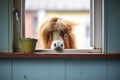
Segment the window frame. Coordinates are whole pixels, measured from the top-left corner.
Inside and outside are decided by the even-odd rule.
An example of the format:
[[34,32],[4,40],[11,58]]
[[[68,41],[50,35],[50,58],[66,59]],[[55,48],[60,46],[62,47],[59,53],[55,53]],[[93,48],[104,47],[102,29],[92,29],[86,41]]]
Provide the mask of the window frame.
[[91,38],[90,42],[91,44],[90,45],[95,49],[100,50],[103,54],[104,50],[104,0],[91,0],[91,19],[90,17],[91,21],[90,19],[91,23],[91,31],[90,35],[91,33],[91,37],[90,40]]
[[[102,53],[100,52],[104,53],[104,29],[103,31],[104,27],[104,1],[102,0],[92,0],[90,1],[91,3],[91,7],[90,5],[91,11],[90,9],[91,19],[90,17],[91,21],[90,19],[91,23],[90,21],[91,25],[91,29],[90,33],[91,31],[90,35],[93,35],[89,38],[91,39],[90,42],[91,47],[93,47],[93,49],[78,49],[80,50],[76,49],[71,49],[74,51],[72,52],[79,51],[79,53]],[[24,28],[25,26],[24,17],[25,17],[24,13],[25,9],[25,0],[23,1],[24,0],[19,0],[20,2],[20,10],[19,8],[20,12],[20,14],[21,20],[20,18],[21,26],[20,24],[21,30],[21,35],[24,36],[26,35],[24,35],[25,31],[24,33],[25,30]],[[42,50],[42,52],[47,51],[53,52],[51,51],[53,50],[48,50],[44,49],[46,50]],[[41,52],[41,50],[37,50],[35,51]],[[18,47],[18,50],[20,50],[20,47]],[[19,41],[17,41],[19,44],[20,45]],[[66,52],[68,50],[67,48]]]

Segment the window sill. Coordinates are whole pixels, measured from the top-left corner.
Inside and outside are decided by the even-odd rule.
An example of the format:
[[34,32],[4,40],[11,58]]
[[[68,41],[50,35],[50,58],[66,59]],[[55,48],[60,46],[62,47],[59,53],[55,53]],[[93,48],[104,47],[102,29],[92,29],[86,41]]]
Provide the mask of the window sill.
[[106,53],[108,54],[98,53],[73,53],[75,54],[71,53],[73,54],[69,53],[65,54],[66,53],[48,53],[44,54],[44,52],[40,53],[42,52],[28,53],[22,53],[16,52],[14,53],[0,53],[0,59],[3,58],[22,58],[20,59],[25,58],[38,58],[43,59],[47,58],[51,58],[55,59],[53,58],[60,59],[120,59],[120,53],[114,54],[116,53],[110,54]]

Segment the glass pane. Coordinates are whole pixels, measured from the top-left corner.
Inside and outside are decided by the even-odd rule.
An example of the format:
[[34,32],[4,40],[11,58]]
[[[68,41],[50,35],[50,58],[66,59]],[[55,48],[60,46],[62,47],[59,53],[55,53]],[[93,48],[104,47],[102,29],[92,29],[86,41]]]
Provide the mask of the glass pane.
[[[77,23],[79,23],[80,24],[74,27],[74,31],[73,31],[75,35],[77,45],[76,49],[91,49],[90,44],[90,0],[26,0],[25,5],[25,37],[28,38],[37,38],[37,30],[41,22],[45,19],[53,17],[59,17],[63,19],[73,21]],[[39,38],[36,49],[41,49],[41,42]]]

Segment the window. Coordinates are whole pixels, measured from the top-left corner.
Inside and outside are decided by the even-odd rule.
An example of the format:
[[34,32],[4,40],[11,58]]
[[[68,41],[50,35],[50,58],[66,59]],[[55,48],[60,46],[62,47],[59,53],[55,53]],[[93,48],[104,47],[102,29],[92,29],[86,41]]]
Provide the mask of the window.
[[[75,32],[79,32],[77,33],[75,33],[77,37],[75,38],[77,38],[78,46],[77,50],[83,51],[87,52],[86,51],[94,52],[103,50],[102,49],[103,41],[102,42],[103,34],[102,30],[103,24],[103,19],[104,17],[102,12],[103,6],[102,0],[72,0],[74,1],[70,0],[61,0],[59,1],[55,0],[51,0],[51,1],[51,3],[48,2],[49,0],[37,0],[35,1],[31,0],[27,0],[23,1],[21,0],[21,7],[20,6],[21,16],[25,15],[25,19],[20,19],[21,25],[22,25],[24,26],[21,26],[21,30],[21,35],[22,35],[28,38],[36,38],[36,32],[37,28],[42,20],[47,17],[48,19],[52,14],[52,16],[56,16],[75,21],[81,24],[80,25],[80,26],[75,27]],[[40,46],[40,41],[39,41],[37,46],[36,49],[41,49]],[[58,5],[58,6],[52,4],[56,3],[56,2],[60,2],[56,4]],[[63,7],[62,8],[62,4],[64,6],[64,4],[68,6]],[[73,3],[74,2],[76,2],[76,5],[72,5]],[[36,5],[35,6],[32,4],[36,3]],[[40,6],[39,1],[41,4]],[[62,1],[63,1],[65,2],[63,3]],[[77,2],[80,1],[82,2]],[[47,4],[49,3],[49,5]],[[54,7],[56,6],[56,8]],[[24,25],[25,24],[25,27]]]

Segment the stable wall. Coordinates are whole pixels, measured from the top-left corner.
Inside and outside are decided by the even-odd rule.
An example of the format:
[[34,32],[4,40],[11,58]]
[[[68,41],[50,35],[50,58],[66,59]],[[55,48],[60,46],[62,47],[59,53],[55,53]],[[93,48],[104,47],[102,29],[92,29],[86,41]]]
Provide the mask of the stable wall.
[[120,80],[120,75],[119,77],[120,71],[120,60],[112,60],[90,59],[0,59],[0,80]]

